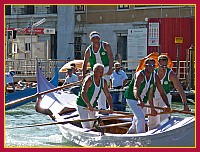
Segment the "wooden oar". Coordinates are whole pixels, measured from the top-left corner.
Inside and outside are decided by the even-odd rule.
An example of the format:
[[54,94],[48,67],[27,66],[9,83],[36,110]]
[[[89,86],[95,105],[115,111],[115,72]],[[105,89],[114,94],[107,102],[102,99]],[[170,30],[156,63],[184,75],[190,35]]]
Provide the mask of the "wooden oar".
[[187,98],[187,101],[195,105],[195,104],[194,100]]
[[[128,114],[132,114],[132,113],[120,111],[113,111],[113,113],[119,114],[123,114],[127,115]],[[109,115],[109,110],[101,109],[102,110],[98,109],[94,109],[94,111],[103,112],[108,113]],[[88,108],[84,108],[86,110],[90,110]]]
[[[195,115],[195,113],[189,111],[175,110],[172,109],[170,112],[171,113],[179,113],[188,114]],[[166,108],[155,106],[153,107],[156,109],[164,110]],[[148,105],[144,105],[144,107],[152,108],[151,107],[153,106]]]
[[89,119],[82,119],[81,121],[81,119],[69,121],[56,122],[48,123],[38,124],[30,125],[22,126],[8,127],[5,129],[9,129],[22,128],[32,127],[43,126],[53,125],[62,124],[73,123],[80,122],[95,121],[100,119],[101,120],[108,120],[122,118],[132,117],[132,115],[124,115],[120,116],[114,116],[104,117]]
[[132,122],[121,122],[123,123],[110,124],[109,125],[97,126],[100,128],[108,128],[115,127],[124,126],[132,124]]
[[13,105],[21,102],[25,100],[34,98],[38,96],[39,95],[47,94],[48,93],[63,89],[69,87],[73,86],[82,82],[82,79],[81,81],[73,82],[75,83],[66,84],[66,85],[54,88],[40,93],[37,93],[33,95],[19,99],[11,101],[11,102],[5,104],[6,108],[8,106],[12,106]]
[[[114,111],[112,112],[118,114],[129,115],[134,116],[134,114],[132,113],[120,111]],[[105,112],[105,113],[109,113],[109,110],[103,110],[105,109],[98,110],[100,109],[94,109],[94,111]],[[154,116],[151,114],[147,114],[144,116],[148,117],[149,116]],[[161,112],[163,113],[157,113],[157,115],[162,114],[166,114],[166,111],[165,113]],[[88,110],[90,109],[86,108],[84,109]],[[170,113],[171,113],[171,112],[170,111]]]

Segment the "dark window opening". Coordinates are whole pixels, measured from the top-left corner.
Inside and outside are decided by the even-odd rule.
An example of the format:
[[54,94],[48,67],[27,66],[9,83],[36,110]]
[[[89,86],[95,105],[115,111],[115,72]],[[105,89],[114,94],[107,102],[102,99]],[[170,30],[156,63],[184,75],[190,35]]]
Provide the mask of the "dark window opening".
[[117,39],[117,54],[115,55],[115,59],[118,60],[118,59],[123,60],[127,60],[127,36],[118,36]]
[[131,7],[128,5],[118,5],[118,9],[129,9]]
[[57,59],[57,31],[55,34],[51,34],[51,50],[50,54],[51,54],[50,58],[53,59]]
[[52,5],[49,7],[47,7],[47,13],[50,14],[56,14],[57,12],[57,5]]
[[27,5],[25,6],[24,7],[24,14],[34,14],[34,5]]
[[30,43],[25,43],[25,51],[30,51]]
[[75,56],[75,59],[81,59],[81,49],[82,41],[81,37],[75,37],[74,50],[75,55],[74,53]]
[[85,11],[85,6],[83,5],[76,5],[75,7],[75,11]]
[[5,15],[11,15],[11,5],[6,5],[5,8]]

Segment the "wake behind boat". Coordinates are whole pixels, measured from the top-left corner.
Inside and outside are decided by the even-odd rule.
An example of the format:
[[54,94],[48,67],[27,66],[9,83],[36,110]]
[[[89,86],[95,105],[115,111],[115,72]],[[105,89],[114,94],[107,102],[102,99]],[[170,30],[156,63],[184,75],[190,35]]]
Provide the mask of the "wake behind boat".
[[[193,117],[179,118],[181,117],[174,117],[156,129],[149,131],[145,133],[133,134],[126,134],[127,131],[131,124],[132,118],[132,114],[124,112],[114,112],[113,114],[105,115],[99,114],[97,111],[95,119],[80,120],[78,113],[76,110],[76,105],[75,103],[77,96],[73,94],[62,92],[61,90],[49,93],[43,96],[40,105],[43,109],[51,111],[54,117],[55,118],[51,124],[57,124],[60,131],[65,138],[81,146],[104,147],[130,147],[134,146],[155,147],[195,147],[195,135],[194,126],[195,118]],[[49,82],[42,78],[45,77],[39,73],[37,74],[38,86],[38,90],[43,90],[52,89],[53,87]],[[81,122],[86,121],[91,121],[95,121],[95,126],[91,129],[85,129],[81,127]]]

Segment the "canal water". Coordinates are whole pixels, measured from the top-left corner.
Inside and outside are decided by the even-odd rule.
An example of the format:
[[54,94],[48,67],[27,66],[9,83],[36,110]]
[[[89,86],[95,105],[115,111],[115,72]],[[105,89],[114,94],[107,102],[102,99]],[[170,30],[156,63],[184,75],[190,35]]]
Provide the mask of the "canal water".
[[[20,126],[24,126],[34,124],[40,124],[47,123],[51,122],[46,115],[41,114],[36,112],[34,107],[35,103],[33,102],[32,102],[12,110],[6,111],[5,114],[6,123],[5,124],[5,147],[51,147],[55,148],[64,147],[81,147],[71,142],[64,139],[57,126],[55,125],[36,127],[27,128],[13,129],[6,129],[6,127]],[[182,106],[181,102],[175,102],[172,104],[172,108],[175,109],[182,110],[183,106]],[[181,115],[177,113],[172,115],[178,115],[182,117],[185,117],[189,115],[181,114]],[[189,105],[192,110],[193,113],[194,111],[194,105]]]

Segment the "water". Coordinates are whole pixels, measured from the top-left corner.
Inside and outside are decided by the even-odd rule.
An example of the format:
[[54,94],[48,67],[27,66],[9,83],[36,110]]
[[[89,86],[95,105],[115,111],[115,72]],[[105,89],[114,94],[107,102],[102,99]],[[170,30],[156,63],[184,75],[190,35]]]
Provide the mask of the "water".
[[[34,127],[29,128],[11,129],[5,129],[5,146],[8,147],[78,147],[78,145],[66,140],[62,135],[56,125],[52,125],[48,126]],[[40,124],[47,123],[51,122],[46,115],[45,115],[35,112],[34,106],[35,102],[33,102],[12,110],[6,111],[5,115],[6,123],[5,128],[7,127],[20,126],[24,126],[34,124]],[[172,104],[173,109],[175,109],[182,110],[183,106],[178,102]],[[175,113],[177,114],[172,114],[175,115],[180,115],[178,116],[185,117],[189,115]],[[193,113],[194,111],[194,105],[189,105],[189,106],[192,110]]]
[[[65,139],[64,139],[57,126],[55,125],[51,125],[49,126],[33,127],[29,128],[11,129],[6,129],[5,132],[5,138],[6,136],[5,145],[8,147],[67,147],[65,146],[70,147],[78,146]],[[12,110],[6,111],[5,115],[6,121],[6,123],[5,127],[22,126],[24,126],[32,124],[40,124],[47,123],[51,122],[49,118],[45,115],[36,112],[34,108],[35,103],[33,102],[25,105]]]

